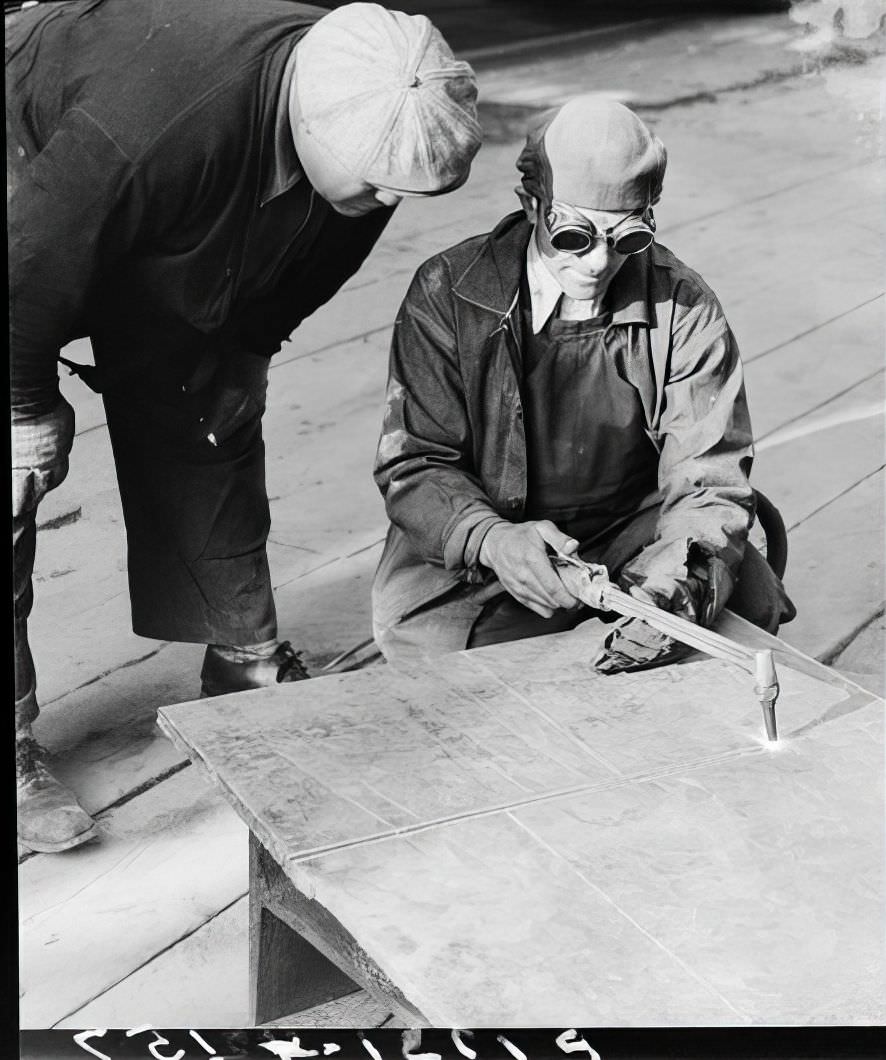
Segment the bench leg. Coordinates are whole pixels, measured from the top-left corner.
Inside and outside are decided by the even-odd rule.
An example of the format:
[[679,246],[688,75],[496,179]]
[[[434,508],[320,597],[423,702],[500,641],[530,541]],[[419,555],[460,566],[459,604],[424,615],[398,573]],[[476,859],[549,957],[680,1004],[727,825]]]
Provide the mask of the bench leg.
[[265,868],[267,855],[254,838],[250,835],[250,903],[249,926],[250,998],[251,1023],[257,1026],[357,991],[361,988],[305,939],[273,913],[287,900],[285,894],[281,894],[279,880],[269,881]]

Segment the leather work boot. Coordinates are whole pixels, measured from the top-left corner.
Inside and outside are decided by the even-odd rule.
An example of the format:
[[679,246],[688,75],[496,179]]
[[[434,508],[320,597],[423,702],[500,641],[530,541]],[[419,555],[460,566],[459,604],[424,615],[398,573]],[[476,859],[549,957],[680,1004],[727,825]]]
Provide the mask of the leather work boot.
[[201,673],[201,698],[221,695],[284,683],[308,679],[310,675],[301,660],[300,654],[295,652],[288,641],[279,644],[272,655],[253,659],[246,662],[233,662],[223,657],[214,645],[207,646]]
[[18,815],[18,840],[21,845],[33,851],[48,853],[64,851],[86,842],[98,834],[97,824],[80,805],[73,793],[51,775],[43,760],[45,752],[31,735],[16,739],[17,807]]

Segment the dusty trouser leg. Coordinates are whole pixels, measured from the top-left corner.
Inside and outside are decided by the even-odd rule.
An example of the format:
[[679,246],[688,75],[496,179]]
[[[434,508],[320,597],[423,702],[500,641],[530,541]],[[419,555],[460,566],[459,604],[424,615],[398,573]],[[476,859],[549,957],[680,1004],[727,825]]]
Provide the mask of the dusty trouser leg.
[[377,621],[374,627],[375,640],[387,661],[404,668],[421,666],[424,661],[444,653],[570,630],[596,613],[589,608],[578,607],[574,610],[559,610],[546,620],[510,596],[493,577],[484,584],[474,585],[459,584],[390,625],[380,626]]
[[59,485],[66,476],[74,429],[73,409],[61,399],[51,412],[39,417],[14,418],[12,426],[14,665],[17,796],[19,841],[30,849],[47,852],[64,850],[89,840],[96,832],[94,822],[78,803],[75,796],[52,776],[44,762],[45,754],[33,737],[32,723],[38,715],[35,668],[28,639],[27,625],[33,602],[32,578],[36,545],[36,514],[39,503],[48,491]]
[[38,715],[35,672],[27,635],[27,623],[33,604],[32,578],[36,547],[36,511],[44,496],[63,481],[68,472],[68,457],[74,436],[74,412],[61,397],[52,411],[38,416],[21,416],[13,412],[11,432],[12,452],[13,589],[14,617],[16,731],[25,730]]
[[465,649],[473,625],[489,600],[501,596],[503,591],[497,579],[487,584],[471,585],[459,583],[432,600],[410,612],[397,621],[382,625],[374,621],[374,638],[387,661],[403,668],[421,667],[426,660],[441,654]]
[[591,608],[581,606],[573,610],[559,609],[548,618],[542,617],[506,593],[502,593],[486,605],[471,630],[467,646],[471,648],[569,631],[595,615]]
[[36,537],[36,508],[29,506],[23,510],[21,506],[16,504],[14,495],[12,527],[13,563],[14,649],[14,671],[15,723],[17,738],[21,735],[30,735],[31,724],[38,715],[38,707],[36,699],[36,677],[33,659],[28,639],[27,624],[33,604],[33,592],[32,577],[35,555]]
[[211,644],[256,644],[276,636],[276,619],[265,548],[269,526],[260,407],[253,408],[217,446],[209,443],[199,423],[206,410],[200,396],[184,390],[171,365],[167,370],[154,369],[106,389],[103,395],[127,533],[128,573],[134,632],[155,639]]

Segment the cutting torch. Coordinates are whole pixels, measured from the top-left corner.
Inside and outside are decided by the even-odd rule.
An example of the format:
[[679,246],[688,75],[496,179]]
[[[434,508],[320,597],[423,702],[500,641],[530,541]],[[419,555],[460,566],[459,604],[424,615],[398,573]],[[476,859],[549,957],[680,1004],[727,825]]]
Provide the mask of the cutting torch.
[[[571,555],[557,551],[551,558],[565,584],[581,602],[597,610],[615,612],[626,617],[639,618],[666,635],[707,654],[733,663],[754,674],[756,681],[754,689],[762,708],[768,741],[777,741],[775,704],[780,691],[771,650],[748,648],[682,617],[663,610],[654,604],[635,597],[620,589],[610,581],[607,568],[603,565],[587,563]],[[577,572],[569,577],[568,571]]]

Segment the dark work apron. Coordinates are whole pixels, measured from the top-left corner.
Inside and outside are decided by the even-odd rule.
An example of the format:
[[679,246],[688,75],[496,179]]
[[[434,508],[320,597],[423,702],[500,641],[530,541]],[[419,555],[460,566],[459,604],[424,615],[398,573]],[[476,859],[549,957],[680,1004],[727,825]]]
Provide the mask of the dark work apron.
[[[550,519],[560,530],[579,541],[579,553],[589,562],[606,564],[613,573],[655,538],[659,507],[648,505],[657,485],[657,456],[646,432],[646,419],[636,389],[624,378],[624,362],[630,339],[628,327],[609,328],[609,316],[579,322],[551,318],[538,335],[533,335],[529,307],[521,311],[523,363],[522,395],[527,451],[527,520]],[[542,618],[504,592],[485,603],[469,633],[468,648],[570,630],[594,613],[588,608],[556,611],[549,619]]]
[[645,416],[636,388],[625,380],[623,367],[629,338],[629,328],[608,328],[608,317],[578,322],[551,318],[539,335],[533,335],[528,309],[523,319],[524,351],[523,403],[527,445],[528,482],[527,519],[548,519],[587,547],[640,507],[657,485],[657,456],[647,434]]

